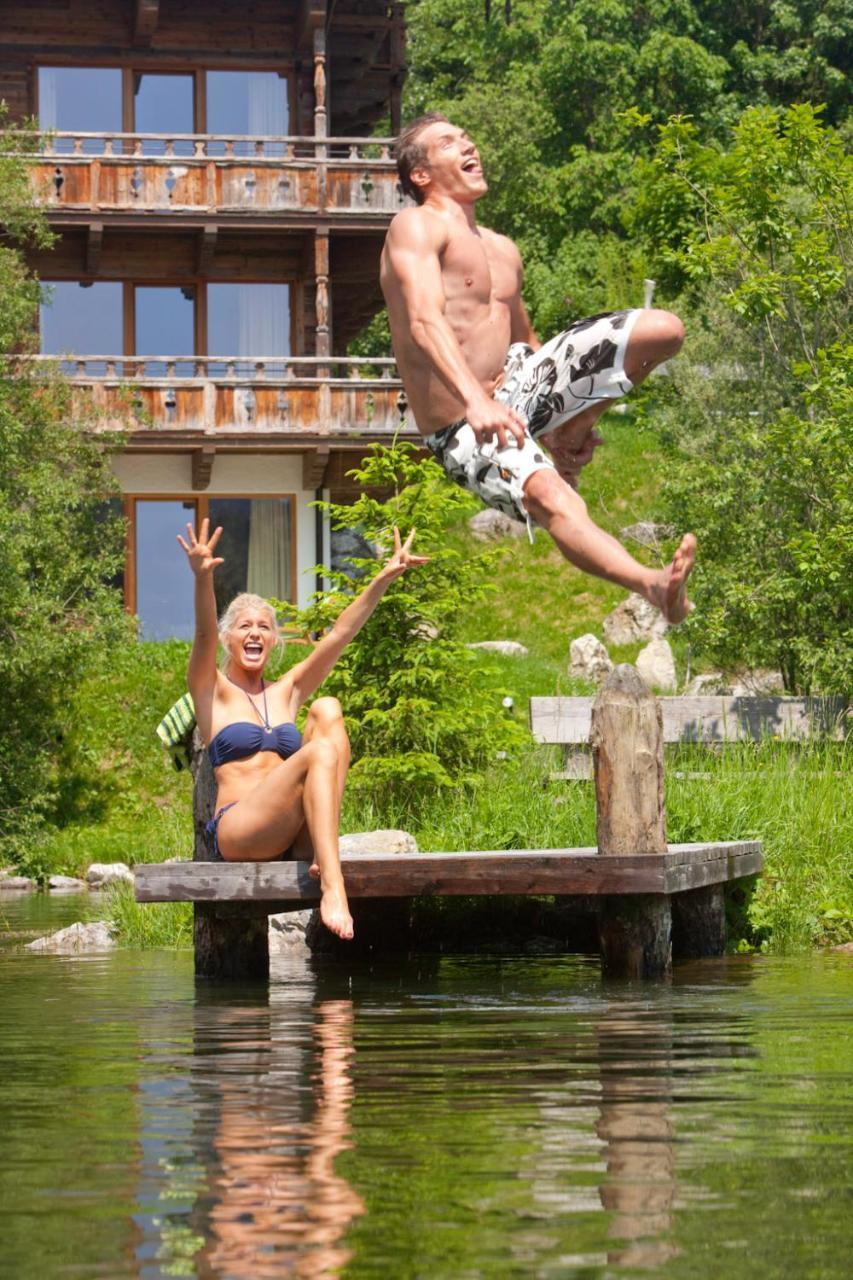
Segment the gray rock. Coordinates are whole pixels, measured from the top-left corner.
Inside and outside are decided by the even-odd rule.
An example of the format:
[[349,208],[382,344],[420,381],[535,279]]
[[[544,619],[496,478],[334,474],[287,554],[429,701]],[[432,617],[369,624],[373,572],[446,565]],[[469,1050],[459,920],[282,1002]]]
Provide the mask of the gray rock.
[[376,548],[355,529],[341,528],[331,530],[330,543],[330,567],[335,571],[344,573],[353,579],[363,576],[363,570],[354,566],[352,561],[356,559],[376,559]]
[[466,648],[497,652],[507,656],[522,657],[528,656],[529,652],[528,648],[522,644],[514,641],[502,640],[504,641],[489,641],[467,643]]
[[603,628],[606,641],[611,645],[625,645],[648,640],[664,635],[668,628],[668,624],[659,610],[637,593],[632,593],[604,619]]
[[614,668],[604,645],[591,632],[572,640],[570,647],[570,675],[596,683],[602,682]]
[[114,863],[92,863],[87,871],[86,878],[89,887],[99,889],[116,882],[125,882],[133,884],[134,880],[133,874],[127,865],[121,862]]
[[35,940],[27,945],[28,950],[64,954],[75,954],[114,949],[116,944],[105,921],[99,921],[86,924],[75,923],[53,934]]
[[781,672],[764,669],[758,669],[744,673],[732,687],[732,696],[756,696],[778,694],[784,693],[784,682]]
[[367,853],[385,853],[389,854],[406,853],[418,853],[418,847],[415,838],[404,830],[394,829],[382,829],[374,831],[344,835],[340,839],[340,854]]
[[10,871],[6,871],[0,877],[0,893],[10,892],[34,892],[38,886],[36,881],[32,878],[15,874]]
[[623,542],[632,541],[645,547],[654,548],[658,547],[662,539],[674,537],[676,533],[675,528],[671,525],[655,523],[650,521],[640,521],[620,529],[620,538]]
[[677,689],[677,677],[673,653],[668,641],[661,637],[657,637],[641,650],[636,661],[636,667],[644,681],[650,688],[673,692]]
[[311,908],[299,911],[281,913],[269,916],[269,927],[268,940],[270,956],[289,955],[311,955],[311,950],[306,941],[306,932],[313,916],[318,913]]
[[483,542],[499,541],[506,537],[519,538],[524,536],[526,531],[526,525],[499,511],[489,508],[484,508],[469,519],[468,526],[473,537],[477,540]]
[[81,891],[87,889],[87,883],[80,878],[63,875],[51,875],[48,881],[48,887],[51,891],[58,892],[66,892]]

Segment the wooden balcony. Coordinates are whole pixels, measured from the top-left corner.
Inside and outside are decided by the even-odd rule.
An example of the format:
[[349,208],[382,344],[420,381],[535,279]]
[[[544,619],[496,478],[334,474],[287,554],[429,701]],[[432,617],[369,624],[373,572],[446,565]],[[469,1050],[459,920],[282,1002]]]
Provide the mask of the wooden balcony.
[[46,137],[39,152],[28,157],[34,197],[53,219],[72,221],[135,214],[230,221],[248,222],[273,218],[297,222],[324,221],[384,225],[407,201],[398,182],[389,139],[289,137],[228,137],[219,135],[107,134],[56,132]]
[[99,430],[129,432],[136,443],[200,439],[245,442],[261,439],[298,443],[317,436],[350,440],[379,438],[399,432],[406,438],[416,438],[417,432],[407,406],[393,360],[325,357],[251,358],[241,357],[161,356],[136,357],[95,355],[82,357],[31,357],[27,362],[37,369],[61,371],[79,391],[91,399],[100,413]]

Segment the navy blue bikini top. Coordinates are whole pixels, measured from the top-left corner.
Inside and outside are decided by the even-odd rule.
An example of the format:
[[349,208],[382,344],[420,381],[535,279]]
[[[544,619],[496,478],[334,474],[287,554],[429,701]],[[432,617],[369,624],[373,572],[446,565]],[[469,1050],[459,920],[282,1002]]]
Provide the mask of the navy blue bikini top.
[[246,758],[262,751],[275,751],[285,760],[301,748],[302,738],[295,724],[288,722],[266,728],[261,725],[248,722],[237,722],[222,729],[211,741],[208,748],[211,764],[216,767],[231,761]]

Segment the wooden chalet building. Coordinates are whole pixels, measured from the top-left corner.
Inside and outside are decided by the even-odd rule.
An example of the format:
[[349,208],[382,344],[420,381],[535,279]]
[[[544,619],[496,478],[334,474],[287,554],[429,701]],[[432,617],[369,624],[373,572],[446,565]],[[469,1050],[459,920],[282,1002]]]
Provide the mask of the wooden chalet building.
[[48,140],[29,160],[33,187],[59,240],[51,250],[33,253],[32,265],[52,294],[41,310],[41,358],[60,358],[70,377],[130,428],[126,448],[115,460],[128,522],[126,606],[140,617],[143,637],[191,635],[191,595],[174,537],[188,519],[208,516],[225,527],[220,590],[224,600],[243,588],[304,603],[316,586],[310,567],[329,556],[329,531],[312,505],[318,494],[346,500],[347,474],[371,441],[386,438],[400,426],[415,439],[392,361],[347,359],[347,344],[381,305],[377,262],[387,223],[403,203],[388,138],[370,138],[381,122],[397,132],[404,67],[403,4],[377,0],[5,0],[0,9],[0,93],[15,118],[37,116]]

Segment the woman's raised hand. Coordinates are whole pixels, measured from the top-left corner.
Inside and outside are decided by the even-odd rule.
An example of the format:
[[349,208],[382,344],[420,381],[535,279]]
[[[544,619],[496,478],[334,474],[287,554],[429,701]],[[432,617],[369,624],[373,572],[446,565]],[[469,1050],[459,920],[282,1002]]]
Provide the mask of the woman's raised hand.
[[209,535],[209,518],[202,520],[199,537],[197,537],[192,523],[186,525],[189,542],[185,541],[181,535],[177,535],[177,539],[186,554],[193,574],[198,578],[211,574],[215,568],[223,562],[223,558],[214,556],[214,552],[222,532],[222,527],[218,527]]
[[403,544],[398,528],[394,526],[394,552],[382,570],[383,576],[390,581],[400,576],[409,568],[427,563],[430,557],[412,555],[410,550],[415,534],[414,527]]

